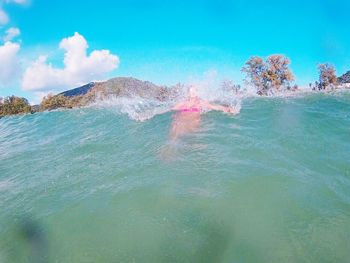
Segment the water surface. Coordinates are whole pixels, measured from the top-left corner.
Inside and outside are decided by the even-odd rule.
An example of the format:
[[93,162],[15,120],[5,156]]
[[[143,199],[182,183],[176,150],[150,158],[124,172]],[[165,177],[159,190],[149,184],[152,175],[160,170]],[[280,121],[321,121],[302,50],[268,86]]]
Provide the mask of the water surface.
[[172,113],[161,114],[143,122],[136,121],[112,107],[102,108],[98,107],[24,115],[0,119],[0,262],[269,262],[349,262],[350,251],[350,93],[331,94],[314,94],[290,98],[248,98],[243,101],[241,113],[233,117],[211,111],[203,116],[200,130],[174,143],[169,141],[169,132],[172,119]]

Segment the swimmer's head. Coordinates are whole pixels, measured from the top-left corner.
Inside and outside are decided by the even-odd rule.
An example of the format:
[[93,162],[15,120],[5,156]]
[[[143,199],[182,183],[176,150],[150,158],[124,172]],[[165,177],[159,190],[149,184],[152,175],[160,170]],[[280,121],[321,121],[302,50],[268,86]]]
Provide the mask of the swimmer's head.
[[190,86],[188,90],[188,96],[189,98],[193,98],[198,97],[198,92],[196,87],[192,86]]

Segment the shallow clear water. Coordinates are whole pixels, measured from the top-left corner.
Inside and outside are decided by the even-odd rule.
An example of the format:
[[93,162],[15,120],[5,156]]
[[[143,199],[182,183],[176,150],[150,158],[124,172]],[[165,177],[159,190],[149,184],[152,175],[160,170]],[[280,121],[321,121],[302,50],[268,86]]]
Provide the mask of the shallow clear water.
[[171,113],[160,114],[145,122],[136,122],[112,108],[89,108],[4,118],[0,122],[0,262],[274,262],[349,262],[350,251],[350,93],[328,95],[307,95],[294,98],[248,98],[243,101],[241,113],[233,118],[213,111],[203,115],[200,131],[185,137],[175,143],[169,142],[169,131],[172,119]]

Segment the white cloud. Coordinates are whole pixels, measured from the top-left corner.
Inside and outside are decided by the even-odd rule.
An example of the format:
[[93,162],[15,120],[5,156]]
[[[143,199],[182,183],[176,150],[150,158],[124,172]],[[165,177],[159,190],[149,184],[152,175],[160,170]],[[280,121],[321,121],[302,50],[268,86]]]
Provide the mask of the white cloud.
[[6,34],[3,39],[5,43],[6,42],[13,40],[16,37],[20,35],[20,31],[19,28],[13,27],[9,28],[6,32]]
[[4,45],[0,45],[0,56],[1,60],[0,65],[0,87],[7,85],[11,83],[16,80],[20,72],[20,65],[19,60],[17,55],[20,49],[20,45],[16,43],[8,42],[7,41]]
[[39,91],[43,91],[56,89],[72,88],[99,79],[104,78],[106,74],[117,68],[119,64],[119,60],[118,56],[111,54],[109,50],[96,50],[87,55],[87,50],[88,46],[87,42],[83,36],[76,32],[74,36],[63,39],[60,43],[59,47],[65,51],[64,60],[64,68],[57,68],[47,62],[47,56],[41,56],[35,61],[25,70],[22,81],[22,87],[24,90]]
[[51,91],[44,91],[46,92],[36,91],[38,92],[34,92],[32,99],[30,102],[32,105],[39,104],[40,104],[45,96],[49,96],[47,95],[54,93]]
[[8,16],[3,9],[2,10],[0,6],[0,26],[3,25],[7,24],[9,20],[9,17]]

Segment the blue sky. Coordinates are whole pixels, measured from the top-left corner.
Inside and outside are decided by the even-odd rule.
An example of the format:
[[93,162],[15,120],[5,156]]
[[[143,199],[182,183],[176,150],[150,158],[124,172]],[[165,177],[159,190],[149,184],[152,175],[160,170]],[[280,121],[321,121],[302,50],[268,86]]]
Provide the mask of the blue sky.
[[85,39],[89,47],[88,54],[95,50],[109,50],[110,54],[118,57],[118,63],[99,74],[98,78],[106,78],[114,76],[132,76],[160,84],[174,84],[178,82],[186,82],[194,78],[199,78],[209,71],[216,71],[219,78],[229,78],[240,84],[243,78],[240,69],[248,58],[253,55],[266,56],[270,54],[284,54],[292,60],[291,67],[296,77],[296,82],[301,85],[305,85],[317,78],[317,64],[321,62],[330,62],[335,65],[339,75],[350,69],[350,1],[343,0],[303,1],[215,0],[179,0],[175,1],[159,0],[106,0],[94,1],[30,0],[2,0],[1,8],[8,16],[8,22],[0,26],[0,36],[4,36],[9,28],[18,28],[22,34],[10,41],[21,46],[17,56],[22,71],[15,74],[13,79],[0,87],[0,97],[12,94],[25,96],[31,100],[35,100],[36,93],[65,89],[68,84],[88,80],[87,76],[75,78],[75,82],[67,82],[61,87],[47,87],[43,84],[38,88],[23,88],[21,82],[25,70],[41,55],[48,55],[46,63],[51,63],[54,68],[63,68],[64,50],[58,48],[62,39],[72,37],[76,31]]

